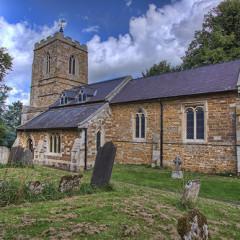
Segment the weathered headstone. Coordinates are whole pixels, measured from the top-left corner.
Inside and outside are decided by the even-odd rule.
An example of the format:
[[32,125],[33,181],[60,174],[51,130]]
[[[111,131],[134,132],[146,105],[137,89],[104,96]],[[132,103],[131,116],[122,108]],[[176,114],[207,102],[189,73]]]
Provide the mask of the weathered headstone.
[[172,171],[172,178],[182,179],[183,177],[182,171],[180,170],[180,166],[182,163],[182,162],[181,158],[177,155],[173,161],[175,165],[175,169],[176,170]]
[[114,146],[112,142],[106,142],[103,147],[99,147],[96,158],[95,165],[93,171],[92,179],[91,180],[91,184],[99,185],[100,186],[104,184],[109,184],[113,166],[114,162],[114,160],[117,148],[115,147]]
[[201,184],[200,180],[196,179],[194,180],[189,180],[184,189],[184,193],[182,199],[182,204],[184,205],[189,202],[192,203],[196,202],[200,188]]
[[72,189],[76,191],[80,190],[81,184],[81,180],[83,176],[84,175],[80,174],[78,175],[71,175],[63,176],[60,181],[59,187],[62,193],[68,190],[68,189]]
[[10,153],[9,158],[9,162],[20,162],[23,156],[24,150],[22,147],[18,146],[16,147],[12,147]]
[[35,182],[31,182],[26,186],[29,188],[30,192],[37,195],[37,194],[41,194],[43,192],[44,188],[44,184],[39,182],[40,181],[33,181]]
[[209,240],[211,239],[210,234],[208,228],[206,217],[201,213],[197,210],[192,210],[187,214],[179,218],[178,222],[178,226],[177,229],[179,234],[183,240]]
[[21,162],[25,164],[29,164],[32,163],[33,159],[33,153],[28,149],[26,149],[23,153],[21,160]]
[[10,153],[10,149],[6,147],[2,146],[0,146],[0,164],[7,164],[9,155]]

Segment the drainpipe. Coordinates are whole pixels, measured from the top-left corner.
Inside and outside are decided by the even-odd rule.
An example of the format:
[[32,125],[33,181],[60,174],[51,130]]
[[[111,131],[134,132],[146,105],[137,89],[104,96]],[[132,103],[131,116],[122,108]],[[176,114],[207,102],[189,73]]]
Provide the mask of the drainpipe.
[[161,118],[160,129],[160,167],[163,167],[163,106],[160,99],[159,98],[160,104],[160,110],[161,108],[160,113],[161,111],[160,115],[161,113],[160,120]]
[[85,134],[85,161],[84,170],[87,170],[87,128],[84,128]]

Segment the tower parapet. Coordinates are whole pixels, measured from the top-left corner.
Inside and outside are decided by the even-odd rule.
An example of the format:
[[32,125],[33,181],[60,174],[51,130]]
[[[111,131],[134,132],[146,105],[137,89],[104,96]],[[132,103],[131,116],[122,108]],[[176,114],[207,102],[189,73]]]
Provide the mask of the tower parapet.
[[62,42],[63,43],[67,44],[80,50],[87,52],[87,46],[85,44],[79,45],[81,44],[77,41],[72,41],[72,38],[67,36],[68,37],[64,37],[63,33],[61,32],[57,32],[52,36],[48,36],[46,40],[44,39],[43,39],[39,42],[35,43],[34,50],[35,51],[46,46],[46,45],[50,44],[55,41],[57,40]]

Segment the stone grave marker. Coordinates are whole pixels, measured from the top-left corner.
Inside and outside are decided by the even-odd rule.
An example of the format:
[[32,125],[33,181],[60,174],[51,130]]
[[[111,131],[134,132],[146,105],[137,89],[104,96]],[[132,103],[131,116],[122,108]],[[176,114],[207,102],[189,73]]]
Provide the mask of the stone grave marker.
[[10,153],[9,158],[9,162],[20,162],[23,156],[24,150],[22,147],[18,146],[16,147],[12,147]]
[[210,234],[208,229],[207,220],[205,216],[197,210],[193,210],[178,219],[178,224],[177,229],[179,234],[183,240],[209,240],[211,239]]
[[182,199],[182,203],[184,206],[187,202],[191,202],[193,203],[197,201],[197,199],[201,184],[200,180],[197,179],[193,180],[189,180],[184,189],[184,193]]
[[115,156],[117,148],[115,147],[114,146],[112,142],[106,142],[103,147],[99,147],[98,150],[96,158],[95,165],[93,171],[92,179],[91,180],[91,184],[99,185],[100,186],[104,184],[109,184]]
[[36,194],[34,195],[41,194],[43,192],[44,188],[44,184],[38,181],[33,181],[35,182],[30,182],[27,186],[29,189],[31,193]]
[[28,164],[32,163],[33,159],[33,153],[28,149],[26,149],[23,153],[23,155],[21,159],[21,162],[25,163],[23,164]]
[[72,189],[76,191],[79,191],[81,186],[81,180],[83,176],[84,175],[81,174],[77,175],[68,175],[64,176],[61,178],[59,186],[60,190],[62,193],[68,190],[68,189]]
[[176,170],[172,171],[172,176],[170,177],[177,179],[182,179],[183,177],[182,171],[180,169],[180,165],[182,164],[182,160],[181,160],[180,156],[177,155],[173,161],[175,165],[175,169]]

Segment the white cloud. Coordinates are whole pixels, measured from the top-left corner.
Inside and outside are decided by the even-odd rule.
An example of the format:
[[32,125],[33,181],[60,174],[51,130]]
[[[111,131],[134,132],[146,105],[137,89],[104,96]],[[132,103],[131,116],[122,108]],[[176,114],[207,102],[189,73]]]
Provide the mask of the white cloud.
[[128,7],[132,4],[132,0],[126,0],[126,6]]
[[156,63],[163,60],[167,60],[174,65],[181,63],[181,58],[185,53],[189,44],[193,39],[195,30],[201,29],[204,15],[208,13],[211,9],[219,4],[222,0],[184,0],[180,1],[173,1],[173,5],[168,5],[162,8],[158,8],[153,4],[149,5],[149,8],[145,15],[131,19],[129,25],[129,34],[121,35],[117,38],[111,37],[106,41],[101,41],[100,37],[96,35],[87,43],[89,54],[89,82],[93,82],[111,77],[122,76],[130,74],[134,77],[140,77],[142,71]]
[[87,28],[85,28],[81,31],[84,32],[88,32],[86,33],[94,32],[98,32],[99,28],[99,26],[95,25],[96,26],[91,26]]
[[13,58],[13,70],[6,76],[5,80],[6,84],[14,89],[10,93],[7,104],[9,104],[15,101],[22,100],[23,104],[28,102],[31,80],[31,72],[33,56],[34,43],[38,42],[42,39],[47,37],[52,34],[58,30],[58,23],[54,21],[54,25],[52,27],[44,26],[35,26],[31,28],[26,21],[15,24],[10,24],[2,17],[0,17],[0,47],[6,47],[9,53]]

